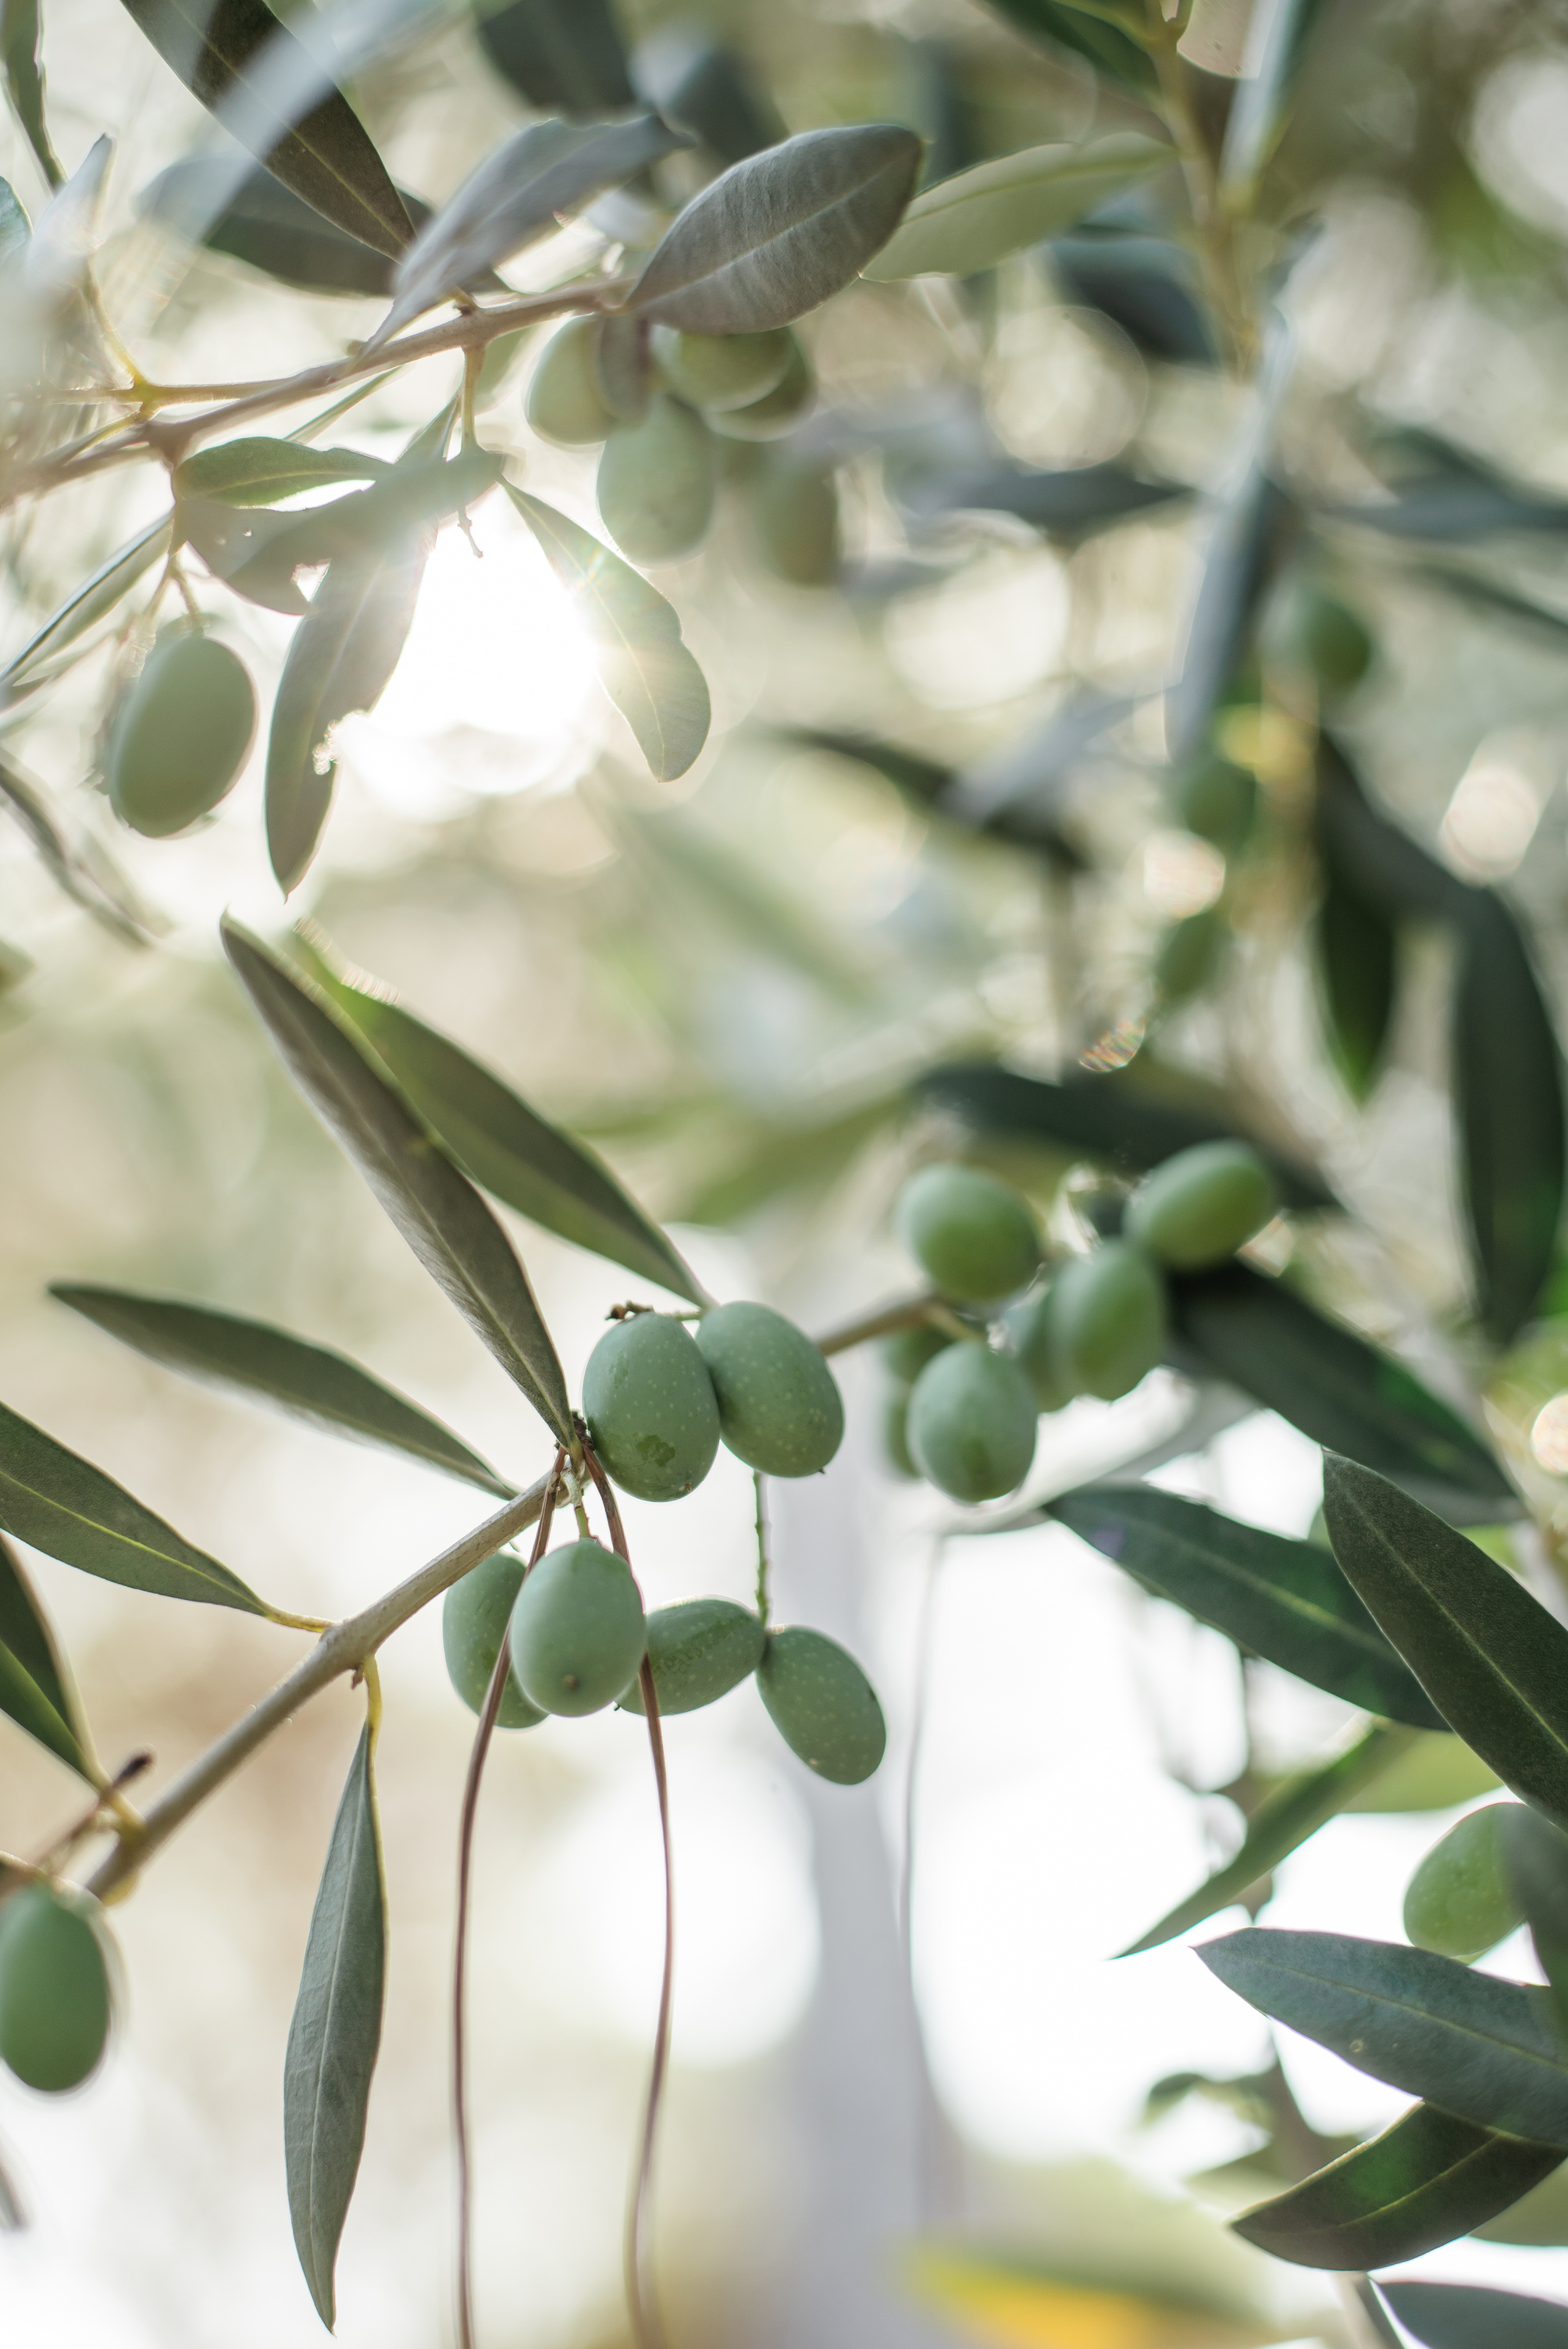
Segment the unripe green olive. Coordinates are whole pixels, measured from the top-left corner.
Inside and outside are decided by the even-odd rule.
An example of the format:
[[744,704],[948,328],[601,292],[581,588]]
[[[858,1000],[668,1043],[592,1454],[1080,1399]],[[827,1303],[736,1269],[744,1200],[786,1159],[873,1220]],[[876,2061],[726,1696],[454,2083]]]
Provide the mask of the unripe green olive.
[[607,442],[598,468],[597,494],[600,515],[621,551],[635,564],[655,564],[684,556],[703,541],[712,518],[717,467],[707,427],[693,409],[664,394],[654,396],[641,422],[621,426]]
[[820,1349],[787,1318],[758,1303],[737,1302],[708,1310],[696,1324],[696,1342],[717,1396],[722,1441],[728,1450],[748,1465],[769,1475],[794,1477],[818,1473],[832,1459],[841,1441],[845,1419],[838,1386]]
[[1229,936],[1218,910],[1211,907],[1182,918],[1165,930],[1155,951],[1152,974],[1156,994],[1168,1005],[1184,1001],[1200,991],[1215,973]]
[[1191,1271],[1224,1261],[1272,1220],[1280,1202],[1273,1174],[1257,1154],[1243,1143],[1219,1141],[1180,1151],[1148,1174],[1129,1199],[1123,1225],[1124,1237],[1165,1266]]
[[885,1752],[886,1728],[875,1692],[854,1659],[837,1643],[818,1631],[796,1627],[770,1633],[756,1678],[764,1705],[790,1750],[819,1775],[841,1785],[858,1784],[873,1775]]
[[[448,1590],[443,1605],[442,1630],[445,1660],[453,1688],[475,1715],[481,1713],[503,1636],[526,1569],[523,1560],[501,1551],[480,1562]],[[523,1694],[513,1671],[509,1671],[495,1724],[500,1728],[521,1728],[534,1725],[545,1716]]]
[[524,1580],[511,1610],[510,1631],[513,1671],[527,1698],[544,1712],[578,1717],[603,1708],[622,1694],[640,1665],[646,1635],[643,1607],[634,1578],[624,1560],[594,1540],[584,1538],[547,1553]]
[[765,471],[756,485],[752,516],[762,559],[769,569],[789,585],[806,588],[831,586],[839,577],[841,557],[839,502],[835,479],[831,470],[780,464]]
[[106,766],[110,802],[120,820],[148,837],[161,838],[181,831],[217,806],[233,785],[245,761],[256,725],[255,694],[248,671],[232,649],[198,632],[183,630],[160,635],[139,675],[124,697],[111,725]]
[[882,1429],[883,1456],[886,1464],[896,1476],[912,1481],[919,1478],[920,1473],[910,1449],[908,1436],[909,1391],[902,1386],[890,1389],[883,1396]]
[[674,1501],[694,1489],[711,1469],[720,1438],[719,1411],[711,1379],[697,1345],[683,1323],[665,1314],[638,1313],[613,1325],[595,1347],[585,1368],[583,1387],[583,1411],[596,1452],[610,1476],[633,1496],[648,1501]]
[[961,1343],[936,1358],[919,1376],[909,1398],[908,1443],[914,1461],[930,1482],[955,1500],[973,1505],[1010,1493],[1021,1483],[1032,1462],[1037,1433],[1037,1411],[1030,1383],[1016,1361],[979,1343]]
[[[722,1598],[695,1599],[655,1610],[646,1619],[646,1646],[661,1716],[704,1708],[723,1697],[756,1670],[764,1651],[766,1630],[757,1613]],[[645,1712],[640,1679],[634,1678],[619,1698],[624,1711]]]
[[904,1388],[912,1385],[926,1364],[955,1341],[949,1331],[924,1321],[891,1332],[878,1342],[878,1352],[883,1368],[889,1378]]
[[1253,823],[1257,799],[1257,782],[1254,773],[1215,753],[1209,753],[1181,771],[1176,781],[1174,795],[1177,811],[1185,828],[1229,854],[1241,844]]
[[1407,1937],[1415,1947],[1467,1961],[1480,1957],[1507,1937],[1523,1920],[1508,1878],[1500,1826],[1512,1805],[1491,1805],[1462,1818],[1426,1855],[1408,1885],[1402,1916]]
[[1376,653],[1373,639],[1360,617],[1336,595],[1299,579],[1276,602],[1264,623],[1264,640],[1267,655],[1285,667],[1314,677],[1325,700],[1348,694],[1363,680]]
[[1166,1301],[1162,1278],[1139,1249],[1123,1240],[1111,1240],[1062,1266],[1053,1284],[1050,1322],[1058,1379],[1075,1392],[1112,1401],[1130,1392],[1161,1361],[1166,1335]]
[[794,339],[785,328],[722,336],[690,333],[656,323],[652,331],[653,357],[669,389],[680,398],[705,411],[725,412],[749,407],[778,388],[791,360]]
[[783,376],[774,388],[743,409],[710,412],[713,429],[727,439],[757,441],[771,440],[788,432],[810,406],[815,395],[815,381],[805,354],[798,341],[791,334],[789,355]]
[[97,2067],[108,2041],[111,2007],[108,1970],[97,1905],[85,1895],[36,1880],[23,1887],[0,1904],[0,2057],[17,2078],[37,2090],[58,2093],[78,2086]]
[[1018,1363],[1029,1382],[1038,1411],[1049,1413],[1060,1410],[1074,1398],[1075,1390],[1064,1381],[1058,1361],[1053,1326],[1053,1301],[1056,1285],[1054,1281],[1043,1290],[1007,1309],[1002,1319],[1010,1336]]
[[1015,1190],[985,1170],[956,1163],[943,1163],[920,1169],[903,1186],[894,1208],[894,1226],[901,1241],[944,1294],[976,1305],[996,1303],[1026,1287],[1041,1260],[1034,1223],[1027,1205]]
[[562,446],[583,446],[603,442],[617,427],[617,419],[604,399],[599,383],[595,357],[600,322],[593,318],[576,318],[559,329],[549,340],[530,381],[525,399],[525,414],[530,426],[546,440]]

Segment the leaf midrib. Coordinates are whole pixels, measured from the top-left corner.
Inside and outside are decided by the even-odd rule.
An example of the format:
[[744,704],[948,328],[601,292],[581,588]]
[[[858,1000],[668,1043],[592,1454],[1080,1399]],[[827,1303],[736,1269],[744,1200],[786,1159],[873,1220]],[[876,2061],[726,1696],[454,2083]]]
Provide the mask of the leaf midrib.
[[254,1593],[235,1575],[193,1548],[187,1557],[154,1549],[150,1544],[96,1519],[86,1517],[76,1508],[36,1488],[8,1467],[0,1465],[0,1489],[9,1485],[74,1525],[133,1551],[174,1567],[198,1579],[210,1581],[244,1600],[247,1606],[262,1611]]

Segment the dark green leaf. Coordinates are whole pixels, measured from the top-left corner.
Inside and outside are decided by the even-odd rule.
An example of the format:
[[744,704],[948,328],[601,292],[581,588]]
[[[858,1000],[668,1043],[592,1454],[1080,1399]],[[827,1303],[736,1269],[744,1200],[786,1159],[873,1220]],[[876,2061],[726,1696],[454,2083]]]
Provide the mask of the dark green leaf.
[[292,441],[250,437],[220,444],[191,455],[176,468],[172,481],[178,497],[211,499],[234,507],[266,507],[290,497],[333,482],[379,480],[391,470],[383,460],[343,448],[314,449]]
[[779,740],[867,765],[881,774],[916,805],[925,809],[935,803],[954,779],[954,769],[911,750],[861,732],[807,727],[777,729]]
[[1197,1952],[1220,1980],[1264,2013],[1340,2055],[1359,2070],[1481,2127],[1545,2146],[1568,2145],[1568,2065],[1540,1992],[1479,1972],[1457,1961],[1420,1950],[1330,1933],[1271,1931],[1252,1927],[1203,1945]]
[[1568,526],[1568,501],[1514,484],[1488,465],[1430,434],[1409,436],[1406,444],[1428,460],[1424,472],[1399,480],[1389,501],[1334,509],[1338,517],[1399,539],[1418,541],[1467,540],[1509,533],[1559,533]]
[[[232,160],[222,156],[195,156],[170,164],[141,191],[137,203],[144,215],[168,223],[178,234],[260,270],[284,283],[309,292],[389,296],[392,289],[393,258],[346,233],[262,167],[237,170]],[[431,208],[404,189],[397,192],[416,230],[431,216]]]
[[1182,1347],[1216,1374],[1244,1389],[1326,1448],[1356,1457],[1464,1523],[1492,1523],[1521,1514],[1522,1504],[1500,1464],[1480,1438],[1398,1361],[1320,1313],[1285,1283],[1233,1262],[1212,1271],[1177,1277],[1171,1283],[1171,1322]]
[[1506,1872],[1517,1902],[1529,1926],[1537,1956],[1547,1979],[1562,2032],[1568,2037],[1568,1838],[1526,1805],[1501,1807],[1497,1815]]
[[265,1614],[266,1605],[226,1568],[194,1547],[97,1468],[59,1444],[19,1415],[0,1405],[0,1526],[33,1547],[81,1570],[147,1592]]
[[173,519],[169,514],[139,533],[96,571],[50,616],[0,674],[0,690],[15,688],[49,667],[63,651],[106,616],[143,574],[168,553]]
[[1043,250],[1068,301],[1097,309],[1112,321],[1145,357],[1168,363],[1214,366],[1219,358],[1215,338],[1200,297],[1201,280],[1194,257],[1186,248],[1164,238],[1086,226],[1075,234],[1053,238]]
[[1121,131],[1078,145],[1051,144],[987,160],[928,187],[911,201],[897,229],[863,274],[878,282],[892,282],[931,273],[969,276],[1078,222],[1087,212],[1119,196],[1174,160],[1174,150],[1162,142]]
[[1184,485],[1144,481],[1119,464],[1108,462],[1054,471],[995,463],[959,468],[925,476],[910,484],[903,501],[914,521],[962,512],[1007,512],[1056,540],[1073,544],[1132,513],[1147,511],[1191,494]]
[[1380,2291],[1401,2325],[1428,2349],[1568,2349],[1568,2304],[1480,2287],[1413,2281],[1379,2285]]
[[280,181],[335,225],[383,254],[397,256],[414,232],[402,202],[361,122],[315,57],[260,0],[123,0],[133,20],[179,78]]
[[437,1421],[345,1357],[268,1325],[202,1307],[86,1284],[54,1283],[49,1294],[151,1360],[206,1381],[276,1403],[292,1415],[324,1429],[406,1454],[500,1497],[509,1497],[514,1488]]
[[286,2051],[284,2088],[285,2172],[296,2251],[317,2312],[329,2330],[335,2323],[335,2262],[359,2165],[382,2024],[386,1947],[385,1889],[372,1758],[372,1733],[367,1726],[361,1735],[338,1809],[312,1919]]
[[0,0],[0,41],[8,98],[49,188],[57,189],[66,179],[50,140],[45,112],[45,81],[39,51],[40,31],[38,0]]
[[1323,888],[1315,920],[1315,939],[1324,1014],[1331,1053],[1348,1091],[1358,1102],[1367,1099],[1380,1072],[1395,1002],[1397,933],[1385,911],[1360,889],[1330,839],[1321,842]]
[[642,315],[691,331],[713,334],[763,330],[789,324],[850,283],[893,233],[915,184],[923,150],[917,135],[899,125],[872,123],[806,132],[733,166],[685,207],[657,247],[628,304]]
[[316,997],[234,925],[224,920],[224,947],[300,1090],[361,1172],[384,1208],[425,1266],[562,1442],[572,1442],[571,1416],[561,1366],[521,1267],[490,1211]]
[[631,105],[634,98],[610,0],[513,0],[495,10],[479,9],[478,36],[493,66],[533,106],[583,113]]
[[1153,61],[1140,43],[1107,23],[1079,13],[1066,0],[992,0],[992,5],[1024,33],[1080,55],[1099,71],[1140,93],[1153,91],[1157,79]]
[[653,774],[670,781],[687,771],[706,743],[711,719],[709,695],[700,668],[682,641],[680,621],[674,609],[641,574],[584,530],[552,507],[506,483],[507,495],[530,527],[593,639],[596,667],[604,689],[628,721]]
[[0,1710],[91,1784],[95,1778],[84,1750],[74,1697],[59,1664],[50,1632],[18,1560],[6,1543],[0,1539]]
[[1325,1463],[1325,1517],[1338,1564],[1452,1726],[1510,1788],[1563,1824],[1568,1824],[1568,1631],[1501,1567],[1428,1508],[1367,1468],[1329,1453]]
[[696,137],[725,163],[733,163],[774,144],[788,134],[764,94],[754,88],[743,66],[732,54],[697,27],[679,23],[664,26],[638,45],[632,64],[633,78],[640,96],[666,119]]
[[1274,2257],[1305,2266],[1355,2271],[1400,2263],[1468,2233],[1504,2209],[1559,2165],[1562,2150],[1496,2134],[1421,2103],[1370,2143],[1358,2147],[1298,2186],[1232,2221],[1236,2232]]
[[470,1179],[515,1209],[561,1237],[619,1264],[698,1305],[707,1294],[665,1236],[641,1210],[592,1152],[541,1118],[508,1086],[454,1043],[377,992],[355,985],[331,966],[312,944],[313,974],[432,1133]]
[[1146,1485],[1085,1485],[1047,1503],[1048,1513],[1144,1585],[1265,1660],[1367,1712],[1424,1729],[1443,1730],[1447,1724],[1328,1555],[1316,1544],[1291,1539],[1236,1522],[1194,1501]]
[[1320,848],[1367,903],[1389,919],[1412,918],[1445,920],[1453,917],[1475,894],[1397,824],[1373,808],[1343,746],[1326,732],[1319,738],[1317,762],[1316,828]]
[[1568,615],[1523,595],[1496,581],[1450,564],[1426,564],[1418,567],[1412,574],[1481,615],[1506,624],[1511,636],[1517,635],[1516,624],[1522,624],[1561,651],[1568,639]]

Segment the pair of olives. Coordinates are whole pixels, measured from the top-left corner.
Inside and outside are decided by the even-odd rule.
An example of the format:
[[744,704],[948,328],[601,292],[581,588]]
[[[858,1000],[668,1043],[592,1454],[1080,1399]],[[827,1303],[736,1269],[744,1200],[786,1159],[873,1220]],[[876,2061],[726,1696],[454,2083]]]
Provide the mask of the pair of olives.
[[109,725],[105,770],[110,804],[122,822],[147,837],[161,838],[181,832],[214,809],[232,789],[244,764],[255,732],[257,708],[254,688],[246,668],[232,649],[181,622],[160,633],[139,673],[122,697]]
[[0,2058],[16,2077],[34,2089],[57,2094],[79,2086],[97,2068],[107,2043],[111,2019],[111,1996],[107,1940],[97,1903],[81,1892],[39,1878],[24,1884],[0,1903]]

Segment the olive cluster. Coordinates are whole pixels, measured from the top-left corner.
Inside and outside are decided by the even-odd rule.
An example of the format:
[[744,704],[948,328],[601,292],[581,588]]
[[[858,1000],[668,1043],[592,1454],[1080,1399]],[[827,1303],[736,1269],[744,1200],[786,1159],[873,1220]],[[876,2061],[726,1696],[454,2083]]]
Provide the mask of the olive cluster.
[[[443,1630],[448,1670],[457,1692],[478,1713],[506,1639],[511,1659],[497,1725],[524,1729],[550,1715],[582,1716],[617,1702],[626,1711],[644,1711],[639,1672],[646,1656],[661,1715],[695,1710],[717,1701],[751,1674],[783,1740],[816,1773],[841,1785],[868,1778],[882,1760],[886,1734],[878,1699],[859,1665],[838,1643],[808,1628],[769,1629],[759,1613],[721,1598],[699,1599],[645,1613],[629,1566],[600,1543],[587,1537],[552,1550],[531,1570],[506,1552],[490,1557],[451,1588],[445,1602]],[[758,1473],[792,1477],[817,1473],[835,1455],[844,1432],[838,1387],[820,1350],[785,1317],[758,1303],[735,1303],[705,1311],[693,1332],[676,1317],[637,1309],[618,1319],[593,1350],[583,1378],[583,1414],[601,1465],[622,1489],[645,1501],[669,1502],[690,1493],[707,1475],[721,1444]]]
[[1020,1485],[1034,1458],[1039,1417],[1084,1394],[1112,1400],[1127,1393],[1163,1358],[1167,1334],[1166,1270],[1194,1270],[1223,1261],[1273,1219],[1278,1198],[1270,1170],[1246,1144],[1221,1142],[1181,1151],[1150,1174],[1127,1200],[1121,1233],[1046,1270],[1033,1216],[1020,1194],[985,1171],[955,1162],[927,1165],[907,1182],[895,1206],[895,1228],[944,1300],[931,1318],[884,1340],[883,1360],[892,1385],[886,1426],[892,1464],[967,1505],[1001,1497]]
[[215,809],[233,786],[245,762],[256,728],[257,704],[252,678],[236,654],[189,620],[161,628],[139,674],[119,700],[109,721],[104,765],[110,803],[121,822],[148,837],[161,838],[178,833]]
[[9,1896],[0,1907],[0,2058],[15,2076],[35,2089],[59,2094],[80,2085],[96,2069],[108,2040],[111,2013],[108,1945],[98,1904],[84,1893],[39,1877]]

